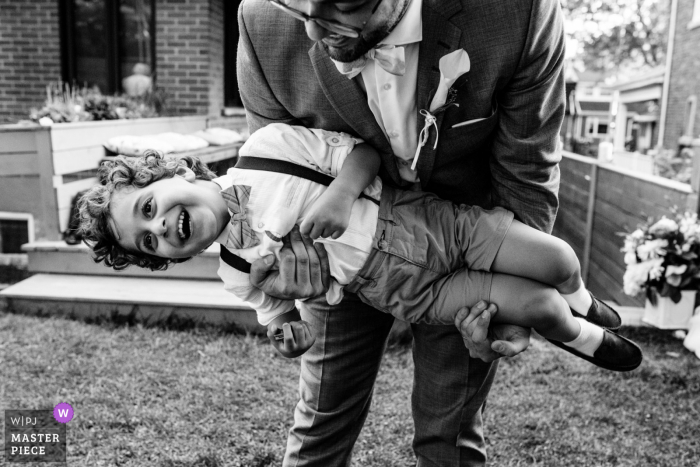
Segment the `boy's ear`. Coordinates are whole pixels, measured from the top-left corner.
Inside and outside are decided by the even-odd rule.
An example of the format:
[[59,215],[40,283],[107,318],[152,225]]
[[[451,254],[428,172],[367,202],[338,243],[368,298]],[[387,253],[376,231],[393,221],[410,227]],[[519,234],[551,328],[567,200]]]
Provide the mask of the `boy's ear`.
[[181,177],[185,179],[186,181],[190,182],[194,182],[196,178],[196,176],[194,172],[188,167],[183,165],[181,165],[177,168],[176,173],[176,175]]

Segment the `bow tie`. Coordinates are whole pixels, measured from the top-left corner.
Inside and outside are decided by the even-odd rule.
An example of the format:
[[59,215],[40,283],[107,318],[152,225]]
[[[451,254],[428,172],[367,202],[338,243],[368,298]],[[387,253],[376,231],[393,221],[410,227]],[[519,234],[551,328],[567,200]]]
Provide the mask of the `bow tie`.
[[229,232],[225,245],[228,249],[241,249],[253,247],[260,243],[255,233],[252,229],[247,219],[246,206],[250,198],[251,187],[240,185],[234,185],[220,193],[226,202],[228,208],[232,213]]
[[360,58],[350,63],[344,63],[333,60],[340,73],[351,79],[358,75],[366,66],[368,59],[374,59],[380,67],[389,73],[394,75],[403,76],[405,72],[405,68],[404,46],[381,45],[376,48],[372,49]]

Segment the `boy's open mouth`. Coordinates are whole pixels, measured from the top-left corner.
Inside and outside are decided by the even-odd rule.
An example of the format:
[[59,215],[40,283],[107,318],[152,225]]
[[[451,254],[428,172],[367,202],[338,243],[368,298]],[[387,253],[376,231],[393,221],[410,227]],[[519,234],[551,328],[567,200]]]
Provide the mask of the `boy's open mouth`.
[[178,235],[180,239],[184,241],[190,238],[192,232],[191,217],[184,208],[179,217],[178,224]]

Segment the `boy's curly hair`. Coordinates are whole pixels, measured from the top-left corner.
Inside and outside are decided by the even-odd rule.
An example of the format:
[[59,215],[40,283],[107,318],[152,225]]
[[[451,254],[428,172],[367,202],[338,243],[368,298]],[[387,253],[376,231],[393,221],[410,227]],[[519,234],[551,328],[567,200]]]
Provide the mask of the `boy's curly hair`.
[[80,224],[78,230],[84,241],[93,251],[95,263],[104,262],[106,266],[121,270],[132,264],[152,270],[164,270],[172,263],[180,263],[191,258],[169,259],[143,253],[135,253],[127,250],[119,245],[109,227],[110,211],[110,203],[114,193],[126,187],[143,188],[159,180],[175,177],[178,167],[185,165],[195,173],[197,179],[212,180],[217,175],[196,157],[184,156],[177,159],[170,159],[155,151],[147,151],[142,157],[117,156],[113,161],[104,161],[98,172],[100,184],[92,187],[78,200],[78,207]]

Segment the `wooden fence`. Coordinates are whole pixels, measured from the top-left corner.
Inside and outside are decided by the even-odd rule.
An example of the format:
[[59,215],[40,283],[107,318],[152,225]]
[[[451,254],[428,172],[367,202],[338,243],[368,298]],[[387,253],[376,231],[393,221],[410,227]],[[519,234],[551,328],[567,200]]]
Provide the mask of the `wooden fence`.
[[623,238],[619,233],[629,233],[651,217],[657,218],[669,214],[674,207],[681,211],[698,212],[698,193],[700,186],[700,154],[695,157],[692,184],[686,184],[659,177],[637,173],[586,157],[564,151],[561,164],[560,207],[553,234],[567,241],[575,250],[581,262],[583,277],[589,289],[601,299],[612,300],[621,305],[632,306],[643,306],[644,298],[626,296],[623,291],[623,278],[625,267],[622,254]]

